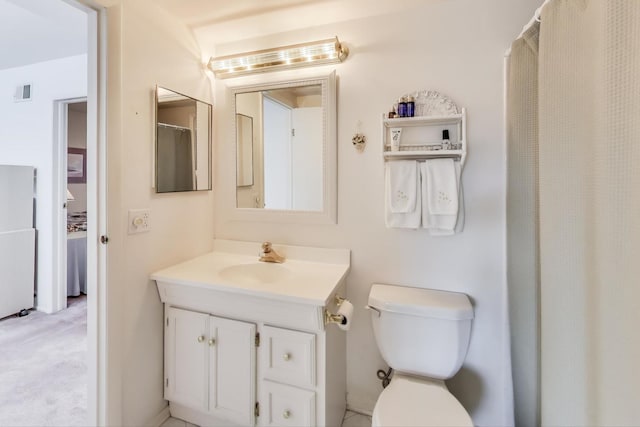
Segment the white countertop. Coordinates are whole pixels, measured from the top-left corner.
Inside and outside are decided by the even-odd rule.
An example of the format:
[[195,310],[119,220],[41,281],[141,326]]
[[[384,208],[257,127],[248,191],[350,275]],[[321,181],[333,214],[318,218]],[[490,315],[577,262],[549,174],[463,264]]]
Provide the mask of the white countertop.
[[[213,252],[155,272],[151,275],[151,279],[161,282],[254,296],[299,303],[324,306],[350,269],[350,251],[345,249],[333,249],[311,248],[273,244],[273,248],[288,259],[282,264],[259,263],[258,258],[261,243],[255,242],[241,242],[216,239]],[[267,283],[258,281],[244,280],[237,281],[227,278],[222,270],[233,266],[259,264],[265,264],[259,267],[267,271],[271,268],[275,270],[286,271],[285,275]]]

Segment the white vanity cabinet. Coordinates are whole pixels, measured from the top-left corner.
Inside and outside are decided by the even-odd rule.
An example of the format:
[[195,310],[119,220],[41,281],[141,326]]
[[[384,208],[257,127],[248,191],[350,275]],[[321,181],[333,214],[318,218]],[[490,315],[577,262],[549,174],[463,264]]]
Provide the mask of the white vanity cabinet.
[[[324,307],[255,300],[247,296],[228,305],[230,295],[220,295],[214,298],[218,309],[208,310],[201,304],[175,306],[165,304],[165,399],[169,401],[171,415],[198,425],[221,426],[339,426],[346,407],[346,335],[334,325],[323,325]],[[161,284],[163,290],[169,294],[178,291],[173,285]],[[220,309],[225,317],[216,314]]]
[[241,425],[252,425],[255,405],[255,347],[256,325],[176,308],[170,306],[166,308],[165,361],[165,399],[232,421]]
[[[157,272],[151,276],[156,282],[161,300],[165,307],[165,397],[169,402],[171,415],[197,425],[218,426],[340,426],[346,407],[346,333],[333,324],[326,324],[325,312],[337,312],[336,297],[345,295],[345,277],[349,268],[349,251],[334,249],[313,249],[307,257],[305,248],[281,246],[275,248],[290,256],[284,264],[270,265],[256,262],[256,244],[224,242],[218,244],[228,252],[215,252]],[[234,253],[244,248],[250,255]],[[233,280],[228,279],[229,272],[234,273]],[[299,261],[292,257],[292,253],[300,257]]]

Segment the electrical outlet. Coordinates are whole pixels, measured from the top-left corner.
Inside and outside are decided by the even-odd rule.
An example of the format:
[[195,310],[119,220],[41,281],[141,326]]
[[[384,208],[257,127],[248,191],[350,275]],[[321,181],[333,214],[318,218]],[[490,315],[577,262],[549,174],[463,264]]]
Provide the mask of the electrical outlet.
[[150,209],[133,209],[128,211],[128,234],[133,234],[147,232],[150,230]]

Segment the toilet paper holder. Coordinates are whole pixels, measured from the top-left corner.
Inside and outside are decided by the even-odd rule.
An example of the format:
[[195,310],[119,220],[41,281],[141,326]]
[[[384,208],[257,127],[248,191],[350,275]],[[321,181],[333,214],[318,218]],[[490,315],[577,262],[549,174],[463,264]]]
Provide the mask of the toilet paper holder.
[[343,315],[339,314],[334,314],[325,309],[324,312],[324,321],[325,325],[329,324],[330,323],[341,324],[345,324],[346,322],[345,318]]
[[[325,327],[327,324],[334,323],[340,325],[345,325],[347,321],[344,315],[331,313],[328,309],[324,308],[324,321]],[[334,301],[337,307],[338,307],[347,299],[335,294]]]

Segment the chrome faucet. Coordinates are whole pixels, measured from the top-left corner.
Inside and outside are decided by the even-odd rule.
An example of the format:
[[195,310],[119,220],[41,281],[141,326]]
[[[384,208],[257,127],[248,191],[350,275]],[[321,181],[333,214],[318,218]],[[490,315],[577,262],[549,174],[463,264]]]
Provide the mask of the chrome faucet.
[[262,251],[259,260],[261,262],[282,263],[285,261],[285,257],[278,254],[272,247],[271,242],[263,242],[262,245]]

